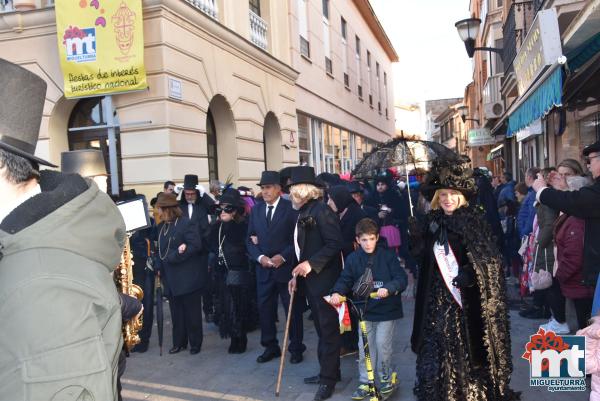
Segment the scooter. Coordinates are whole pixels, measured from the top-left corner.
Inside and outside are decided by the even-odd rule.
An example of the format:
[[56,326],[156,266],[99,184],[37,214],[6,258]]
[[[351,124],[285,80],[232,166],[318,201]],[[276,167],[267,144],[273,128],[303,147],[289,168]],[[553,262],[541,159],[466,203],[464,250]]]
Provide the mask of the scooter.
[[[392,391],[385,395],[382,394],[376,384],[374,374],[369,348],[366,321],[363,319],[369,299],[377,299],[377,292],[373,292],[369,294],[368,298],[363,301],[353,301],[346,297],[341,296],[340,301],[349,301],[349,302],[358,315],[359,319],[359,324],[363,341],[365,358],[365,363],[367,374],[369,393],[368,401],[382,401],[388,399],[394,392],[395,388],[398,383],[397,376],[397,372],[392,372],[390,379],[393,387]],[[359,305],[365,305],[362,309],[357,306]]]

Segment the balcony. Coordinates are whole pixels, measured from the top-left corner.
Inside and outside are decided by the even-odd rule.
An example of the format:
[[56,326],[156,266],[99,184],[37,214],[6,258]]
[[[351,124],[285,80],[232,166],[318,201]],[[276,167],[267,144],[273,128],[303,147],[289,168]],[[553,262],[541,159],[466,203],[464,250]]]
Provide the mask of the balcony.
[[15,11],[13,4],[12,0],[0,0],[0,13]]
[[249,10],[251,41],[253,43],[264,50],[267,50],[268,46],[267,31],[268,33],[268,26],[265,20],[251,10]]
[[185,0],[191,4],[205,14],[209,16],[214,19],[218,19],[218,11],[217,0]]
[[505,69],[504,74],[506,76],[513,72],[513,68],[512,63],[522,43],[525,38],[538,10],[536,7],[541,7],[543,0],[531,1],[513,2],[510,7],[503,29],[503,60]]
[[488,120],[498,118],[504,113],[504,105],[501,92],[503,74],[496,74],[496,75],[488,77],[482,92],[484,111],[484,118]]
[[[19,9],[19,11],[24,11],[37,8],[34,2],[17,2],[16,7],[14,0],[0,0],[0,13],[6,13],[16,11]],[[41,0],[41,8],[54,7],[54,0]]]

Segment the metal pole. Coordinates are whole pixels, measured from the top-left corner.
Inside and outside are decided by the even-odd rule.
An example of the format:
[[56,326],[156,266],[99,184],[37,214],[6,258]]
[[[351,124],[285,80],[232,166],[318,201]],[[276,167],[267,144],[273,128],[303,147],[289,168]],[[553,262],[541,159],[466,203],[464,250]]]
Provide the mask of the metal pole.
[[108,95],[103,98],[103,105],[104,119],[108,127],[107,129],[108,133],[109,163],[111,183],[111,192],[114,196],[119,194],[119,175],[117,159],[117,153],[116,134],[114,125],[114,121],[112,101],[112,96]]

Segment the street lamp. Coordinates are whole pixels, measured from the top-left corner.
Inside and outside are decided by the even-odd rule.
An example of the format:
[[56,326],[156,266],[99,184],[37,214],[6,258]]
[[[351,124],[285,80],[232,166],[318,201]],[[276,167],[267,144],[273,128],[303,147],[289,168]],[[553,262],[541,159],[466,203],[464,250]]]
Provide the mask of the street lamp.
[[456,108],[456,110],[459,114],[463,123],[467,121],[474,121],[478,123],[479,125],[479,120],[477,119],[467,118],[467,117],[469,113],[469,109],[467,105],[462,104]]
[[465,47],[468,54],[469,58],[473,57],[475,51],[489,51],[498,53],[502,57],[502,48],[480,47],[475,47],[475,42],[479,32],[481,21],[479,18],[467,18],[459,21],[455,23],[455,26],[461,39],[465,43]]

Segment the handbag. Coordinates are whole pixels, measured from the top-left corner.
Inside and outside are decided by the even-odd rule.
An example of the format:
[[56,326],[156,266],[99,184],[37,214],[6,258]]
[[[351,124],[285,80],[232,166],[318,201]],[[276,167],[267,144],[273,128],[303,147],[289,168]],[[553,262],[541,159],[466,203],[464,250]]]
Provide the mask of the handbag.
[[[552,274],[548,271],[547,260],[547,252],[544,248],[545,264],[545,269],[541,269],[538,271],[533,271],[530,278],[532,286],[534,290],[543,290],[548,288],[552,286]],[[539,249],[539,244],[537,244],[536,251],[534,261],[534,267],[536,266],[538,253]]]
[[366,299],[374,289],[374,282],[372,272],[372,267],[373,263],[374,253],[369,255],[369,256],[365,270],[363,273],[355,283],[352,288],[353,297],[356,299]]
[[250,272],[243,270],[228,270],[226,276],[225,282],[227,286],[244,286],[246,287],[250,285]]
[[386,239],[389,248],[396,248],[401,246],[401,236],[400,232],[396,226],[392,225],[387,225],[380,228],[380,235]]

